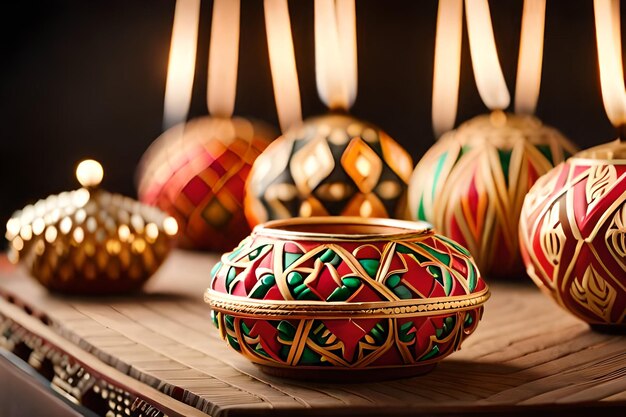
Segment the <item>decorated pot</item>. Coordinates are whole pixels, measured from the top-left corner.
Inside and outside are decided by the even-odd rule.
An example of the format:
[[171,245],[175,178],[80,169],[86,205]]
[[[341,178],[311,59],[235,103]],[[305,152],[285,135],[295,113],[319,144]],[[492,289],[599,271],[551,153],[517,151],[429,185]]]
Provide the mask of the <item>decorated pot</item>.
[[418,163],[409,186],[409,205],[412,218],[429,221],[443,234],[450,237],[469,249],[482,272],[487,276],[514,276],[523,274],[522,262],[519,256],[517,232],[518,221],[524,197],[537,178],[565,159],[577,150],[559,131],[542,124],[536,117],[508,114],[498,111],[488,115],[478,116],[462,124],[458,128],[443,135]]
[[204,297],[212,309],[213,322],[229,345],[268,373],[283,376],[325,380],[329,378],[350,379],[371,376],[378,378],[414,375],[428,371],[439,361],[459,348],[464,339],[476,329],[490,292],[467,250],[451,240],[435,233],[427,223],[385,219],[366,219],[355,217],[315,217],[273,221],[259,226],[233,251],[224,255],[212,270],[210,286]]
[[618,141],[581,152],[555,168],[539,179],[524,201],[519,228],[519,234],[522,254],[528,273],[535,283],[563,307],[583,320],[599,328],[626,331],[626,145]]
[[308,119],[300,126],[287,132],[271,144],[255,162],[246,184],[245,213],[251,226],[270,220],[287,218],[336,215],[349,216],[407,218],[406,191],[413,164],[410,155],[390,137],[376,126],[342,113],[332,113]]
[[13,263],[21,262],[38,281],[50,290],[66,293],[88,295],[117,294],[137,290],[152,276],[169,254],[179,227],[174,219],[160,210],[119,194],[112,194],[98,186],[104,174],[101,165],[94,160],[85,160],[78,165],[77,176],[82,188],[47,197],[16,212],[7,223],[6,236],[10,243],[8,253],[9,258]]
[[160,208],[176,218],[180,226],[179,245],[184,248],[218,251],[222,252],[231,248],[251,232],[243,213],[244,185],[253,162],[277,134],[266,124],[237,117],[233,118],[201,117],[168,130],[152,144],[143,157],[138,170],[138,193],[140,201]]

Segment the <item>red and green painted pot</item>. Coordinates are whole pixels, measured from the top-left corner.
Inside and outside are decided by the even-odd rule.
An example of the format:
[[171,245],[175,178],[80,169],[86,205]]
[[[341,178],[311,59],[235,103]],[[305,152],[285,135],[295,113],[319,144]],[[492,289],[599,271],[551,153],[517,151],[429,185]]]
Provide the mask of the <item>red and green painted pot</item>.
[[437,362],[459,348],[462,341],[477,328],[489,291],[469,253],[455,242],[435,233],[427,223],[384,219],[368,219],[353,217],[314,217],[273,221],[259,226],[233,251],[224,255],[212,270],[210,287],[204,297],[211,306],[214,323],[230,346],[269,373],[287,376],[325,379],[331,377],[348,378],[375,370],[377,377],[419,374],[429,370]]

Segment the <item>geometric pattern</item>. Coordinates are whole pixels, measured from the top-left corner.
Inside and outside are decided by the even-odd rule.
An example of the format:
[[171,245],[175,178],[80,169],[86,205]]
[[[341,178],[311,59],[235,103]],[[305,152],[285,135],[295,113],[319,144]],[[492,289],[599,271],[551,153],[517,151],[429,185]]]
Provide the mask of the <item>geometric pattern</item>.
[[609,324],[626,325],[626,165],[624,160],[603,160],[585,159],[581,156],[572,158],[555,168],[539,179],[526,198],[520,221],[519,232],[522,255],[529,275],[538,286],[565,308],[580,318],[592,324]]
[[436,362],[459,348],[463,339],[474,331],[482,314],[482,304],[488,296],[488,290],[468,252],[445,237],[429,232],[408,239],[381,241],[307,241],[296,238],[272,239],[258,229],[232,252],[224,255],[211,272],[211,284],[205,298],[212,308],[213,322],[229,345],[255,363],[275,367],[292,367],[320,369],[331,367],[358,369],[362,368],[420,366]]
[[531,116],[522,116],[500,112],[476,117],[462,124],[457,129],[444,134],[424,156],[417,166],[411,179],[409,189],[409,205],[411,214],[414,218],[430,222],[441,232],[469,249],[482,272],[487,276],[512,276],[524,273],[518,247],[518,221],[524,197],[537,179],[555,165],[563,161],[577,149],[556,130],[541,124],[539,120]]
[[187,248],[224,251],[233,247],[250,232],[243,214],[244,185],[253,162],[274,136],[273,130],[263,124],[239,118],[227,119],[203,117],[189,122],[182,127],[175,127],[164,133],[145,153],[138,172],[138,195],[142,202],[159,207],[177,219],[181,230],[180,246]]
[[284,219],[298,216],[303,217],[337,215],[369,217],[389,217],[406,218],[406,190],[413,164],[410,155],[386,134],[372,125],[349,116],[334,113],[306,120],[300,128],[289,131],[273,143],[268,148],[255,162],[246,185],[245,210],[247,219],[251,226],[273,219]]

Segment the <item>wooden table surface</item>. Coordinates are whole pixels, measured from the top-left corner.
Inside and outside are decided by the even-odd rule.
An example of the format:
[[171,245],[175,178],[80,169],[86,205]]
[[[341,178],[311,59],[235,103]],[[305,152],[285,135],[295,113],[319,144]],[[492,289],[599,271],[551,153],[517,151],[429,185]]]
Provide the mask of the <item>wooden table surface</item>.
[[19,269],[4,264],[0,270],[0,325],[4,321],[40,338],[85,366],[93,374],[105,377],[169,415],[294,415],[295,411],[303,415],[323,413],[330,415],[463,414],[515,414],[535,411],[539,409],[580,416],[587,407],[598,407],[603,414],[626,415],[626,336],[595,333],[584,323],[567,314],[526,280],[519,283],[490,282],[492,297],[485,306],[485,315],[476,332],[463,344],[463,349],[444,360],[433,372],[420,377],[380,382],[355,384],[311,383],[274,378],[263,374],[253,365],[226,346],[210,323],[209,308],[201,301],[215,256],[178,251],[174,253],[140,296],[99,299],[55,296],[50,294]]

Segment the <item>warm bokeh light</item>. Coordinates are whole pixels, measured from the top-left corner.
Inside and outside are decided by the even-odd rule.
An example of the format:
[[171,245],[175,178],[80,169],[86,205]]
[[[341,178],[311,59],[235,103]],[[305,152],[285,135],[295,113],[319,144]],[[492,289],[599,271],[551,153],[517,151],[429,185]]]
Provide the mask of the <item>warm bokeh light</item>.
[[515,112],[522,114],[533,114],[535,111],[540,90],[543,55],[543,44],[545,21],[545,16],[546,0],[525,0],[524,3],[517,76],[515,94]]
[[46,225],[44,219],[40,217],[34,220],[32,224],[32,230],[34,235],[40,235],[44,230]]
[[211,34],[209,54],[208,73],[207,101],[209,113],[214,116],[228,118],[232,116],[235,106],[239,42],[240,20],[240,0],[214,0],[213,5],[213,13],[211,25]]
[[79,163],[76,169],[76,176],[80,184],[84,187],[94,187],[100,184],[103,178],[103,169],[102,165],[98,162],[92,159],[88,159]]
[[6,232],[5,237],[9,240],[13,239],[14,237],[18,235],[21,228],[21,224],[19,218],[15,217],[10,219],[9,219],[6,224]]
[[195,66],[200,6],[200,0],[177,0],[173,25],[167,77],[164,105],[164,128],[169,128],[186,120],[190,106]]
[[357,69],[356,24],[356,17],[354,0],[315,0],[315,26],[315,42],[316,78],[318,92],[323,102],[331,109],[349,109],[356,99],[358,78]]
[[287,0],[264,0],[265,12],[265,21],[272,78],[277,111],[282,131],[284,132],[291,126],[298,124],[302,121],[300,92],[295,60],[288,5]]
[[626,96],[621,51],[620,4],[618,0],[594,0],[595,23],[602,95],[606,112],[612,124],[618,128],[626,125]]
[[145,232],[147,240],[152,243],[158,238],[159,232],[158,226],[154,223],[148,223],[145,228]]
[[45,240],[49,243],[53,243],[56,239],[58,235],[58,233],[56,227],[52,226],[48,226],[46,229],[45,234]]
[[454,127],[457,112],[459,84],[463,18],[463,0],[439,0],[435,46],[432,109],[433,127],[437,137]]
[[163,226],[164,232],[168,235],[173,236],[177,234],[178,232],[178,224],[176,220],[172,217],[166,217],[163,222]]
[[488,0],[466,0],[465,2],[470,50],[477,87],[481,97],[486,106],[492,110],[508,108],[510,102],[510,97],[498,58],[493,31]]
[[131,235],[131,233],[130,229],[127,224],[123,224],[118,227],[118,234],[120,241],[125,242],[129,240]]

